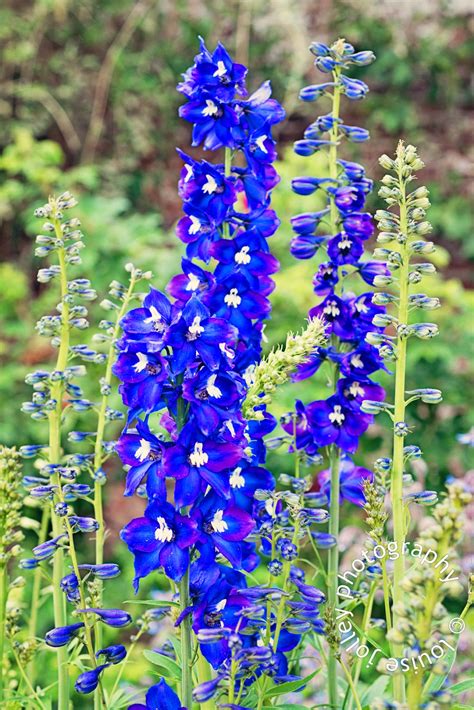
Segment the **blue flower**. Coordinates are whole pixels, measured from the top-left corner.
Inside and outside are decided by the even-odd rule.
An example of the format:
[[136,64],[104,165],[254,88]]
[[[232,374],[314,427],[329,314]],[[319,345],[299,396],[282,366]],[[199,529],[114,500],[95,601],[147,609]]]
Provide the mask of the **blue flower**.
[[75,683],[75,688],[78,693],[84,694],[88,694],[94,691],[97,687],[100,681],[100,675],[109,664],[102,664],[91,670],[85,672],[79,675]]
[[172,369],[177,374],[185,370],[195,359],[197,352],[210,370],[217,370],[224,361],[223,348],[231,347],[236,342],[237,334],[234,328],[224,319],[211,317],[209,310],[196,296],[192,296],[183,308],[180,319],[171,326],[168,333],[167,343],[173,347]]
[[127,653],[125,647],[121,644],[115,644],[117,645],[112,645],[100,650],[95,654],[98,660],[100,656],[104,656],[104,662],[109,663],[116,664],[121,662],[125,657]]
[[137,591],[139,579],[162,567],[169,578],[177,582],[181,579],[189,566],[189,549],[199,537],[197,520],[178,514],[171,504],[165,502],[151,501],[147,507],[144,516],[133,520],[125,526],[121,533],[121,537],[135,556],[135,573],[134,586]]
[[62,627],[56,627],[45,634],[45,641],[47,645],[54,647],[61,647],[66,645],[78,634],[79,630],[85,626],[83,622],[79,622],[77,623]]
[[164,471],[176,478],[175,497],[176,503],[180,507],[192,504],[200,493],[209,485],[223,495],[229,497],[230,493],[228,477],[224,472],[237,464],[243,455],[243,449],[240,444],[225,441],[217,442],[213,439],[206,439],[190,422],[183,429],[176,444],[166,449],[164,459]]
[[162,677],[159,682],[149,688],[146,694],[145,705],[136,703],[129,706],[128,710],[187,710],[181,706],[178,696],[175,692],[166,682]]
[[372,421],[372,417],[363,413],[354,411],[348,404],[346,400],[338,395],[334,395],[326,400],[321,400],[313,402],[306,407],[307,415],[315,438],[320,446],[326,446],[330,444],[335,444],[344,451],[352,453],[357,449],[359,437],[364,433]]
[[203,39],[200,37],[200,52],[195,57],[193,66],[183,75],[184,81],[179,84],[177,90],[188,97],[194,97],[204,92],[208,92],[225,103],[233,100],[236,93],[246,95],[245,80],[247,70],[245,66],[233,62],[227,51],[220,42],[212,54],[208,50]]
[[[341,460],[340,471],[340,502],[346,500],[360,507],[365,506],[364,485],[364,480],[373,481],[373,473],[367,469],[356,465],[349,456],[343,456]],[[318,475],[318,482],[321,490],[330,498],[331,492],[331,475],[329,470],[323,470]]]
[[248,513],[238,507],[231,501],[226,500],[213,493],[208,493],[193,512],[200,531],[200,537],[198,545],[204,554],[209,553],[213,556],[215,547],[235,568],[240,569],[242,564],[242,556],[240,542],[245,539],[254,527],[255,522]]
[[98,616],[100,620],[110,626],[119,628],[128,625],[132,620],[130,614],[120,609],[109,609],[87,608],[85,609],[77,609],[78,613],[94,614]]
[[152,433],[147,425],[142,422],[136,422],[137,434],[127,433],[123,434],[116,445],[116,450],[124,464],[130,466],[127,476],[124,495],[129,496],[135,492],[145,476],[151,477],[156,486],[159,479],[165,477],[162,468],[162,463],[164,444]]

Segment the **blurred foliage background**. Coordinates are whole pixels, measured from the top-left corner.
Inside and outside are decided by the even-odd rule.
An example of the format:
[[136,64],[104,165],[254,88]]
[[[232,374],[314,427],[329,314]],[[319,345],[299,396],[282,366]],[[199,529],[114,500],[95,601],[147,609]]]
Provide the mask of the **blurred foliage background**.
[[[438,387],[444,391],[444,404],[432,410],[421,404],[415,412],[417,439],[429,458],[428,487],[438,489],[448,475],[461,475],[468,465],[465,452],[455,438],[473,425],[466,395],[472,385],[473,363],[472,321],[474,300],[469,268],[474,252],[470,206],[472,107],[470,64],[474,42],[469,1],[410,0],[229,0],[4,0],[0,9],[0,284],[0,396],[3,411],[0,440],[7,444],[32,442],[42,435],[41,426],[19,412],[20,403],[30,396],[23,377],[28,370],[52,359],[48,344],[35,334],[34,323],[40,315],[55,308],[57,294],[36,282],[37,261],[32,254],[36,225],[31,212],[53,192],[72,188],[81,200],[77,210],[87,242],[81,274],[90,278],[102,298],[111,279],[120,278],[126,261],[154,270],[156,287],[162,288],[177,269],[182,250],[172,231],[181,210],[176,188],[180,162],[174,147],[188,148],[191,128],[176,117],[181,98],[174,87],[198,49],[197,36],[202,35],[211,47],[220,38],[240,60],[249,63],[251,90],[270,77],[276,97],[285,104],[289,117],[279,130],[281,185],[276,189],[274,203],[283,223],[272,244],[282,264],[274,299],[276,317],[267,327],[269,347],[283,339],[287,330],[303,325],[307,309],[315,302],[310,286],[315,263],[297,263],[288,256],[290,215],[309,208],[308,199],[293,195],[289,187],[291,176],[310,170],[310,162],[293,155],[291,147],[315,112],[324,113],[325,106],[303,105],[298,100],[299,87],[319,80],[307,49],[311,40],[329,41],[343,35],[359,49],[373,49],[379,60],[356,75],[368,82],[372,90],[366,102],[344,104],[346,122],[369,127],[372,139],[368,144],[347,147],[347,158],[361,159],[374,179],[382,177],[376,158],[383,152],[392,153],[400,136],[417,145],[427,165],[423,178],[432,191],[434,239],[441,246],[435,258],[443,276],[430,280],[429,293],[442,297],[443,308],[432,317],[440,323],[441,336],[432,342],[421,341],[412,347],[410,375],[413,385]],[[130,515],[130,502],[120,504],[122,474],[116,461],[109,489],[110,523],[116,531]],[[363,441],[359,457],[367,466],[384,450],[388,433],[377,424]],[[283,390],[275,405],[277,414],[289,409],[296,393],[313,398],[325,388],[322,378],[311,384]],[[326,169],[316,158],[311,168],[315,174]],[[100,308],[92,306],[92,321],[101,319]],[[372,195],[370,208],[378,207],[378,198]],[[272,456],[272,466],[283,465]]]

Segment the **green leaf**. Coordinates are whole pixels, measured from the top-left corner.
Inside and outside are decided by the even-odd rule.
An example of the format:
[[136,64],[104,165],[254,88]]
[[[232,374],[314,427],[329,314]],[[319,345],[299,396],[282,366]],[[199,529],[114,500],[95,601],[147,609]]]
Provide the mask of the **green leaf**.
[[455,651],[450,650],[446,653],[443,660],[448,670],[445,675],[430,675],[423,691],[423,696],[429,695],[434,692],[440,689],[443,685],[446,679],[448,678],[455,660],[457,651],[457,645],[454,650]]
[[289,692],[293,692],[298,690],[308,683],[316,674],[320,672],[321,669],[319,668],[305,678],[276,685],[265,693],[265,698],[268,698],[278,696],[285,694]]
[[449,687],[449,693],[453,695],[458,695],[468,690],[474,690],[474,676],[470,678],[459,682]]
[[275,710],[275,707],[276,707],[280,710],[307,710],[307,706],[303,706],[298,704],[292,704],[284,704],[276,706],[268,706],[268,705],[263,706],[263,710]]
[[387,686],[390,680],[390,676],[379,676],[365,691],[360,698],[361,705],[370,705],[378,697],[383,697]]
[[181,668],[176,662],[168,657],[156,652],[148,650],[145,650],[143,653],[146,659],[153,664],[158,666],[165,671],[167,671],[162,674],[166,677],[181,681]]

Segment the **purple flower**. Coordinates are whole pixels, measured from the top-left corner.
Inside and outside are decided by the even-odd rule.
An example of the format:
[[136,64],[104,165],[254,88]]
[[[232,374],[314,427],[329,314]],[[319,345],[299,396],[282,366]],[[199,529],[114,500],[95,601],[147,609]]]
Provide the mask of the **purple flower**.
[[225,319],[210,317],[210,311],[196,296],[192,296],[184,307],[179,320],[169,328],[167,341],[173,348],[172,368],[175,373],[183,372],[196,358],[196,353],[200,356],[209,369],[216,371],[224,360],[224,352],[236,342],[237,334],[234,328]]
[[[340,473],[340,503],[346,500],[356,505],[361,507],[365,504],[364,487],[364,480],[373,481],[373,473],[367,469],[356,465],[348,455],[341,458]],[[331,490],[331,475],[329,470],[325,470],[319,473],[318,478],[320,489],[323,492],[330,498]]]
[[365,198],[363,191],[352,185],[350,186],[345,186],[337,188],[334,193],[335,204],[342,213],[346,214],[359,211],[364,206]]
[[344,230],[346,233],[363,240],[370,238],[374,234],[375,229],[372,216],[367,213],[360,213],[354,212],[344,217],[342,222]]
[[224,499],[213,493],[209,493],[201,502],[199,506],[193,512],[198,522],[200,533],[200,539],[198,545],[204,554],[209,553],[213,556],[215,547],[235,568],[240,569],[242,564],[242,549],[239,543],[244,540],[254,527],[255,522],[248,513],[237,507],[230,501]]
[[116,445],[116,450],[124,464],[130,466],[127,476],[124,495],[128,496],[132,495],[145,476],[151,477],[156,484],[158,478],[164,478],[164,472],[162,468],[164,445],[149,429],[143,422],[136,422],[137,434],[123,434]]
[[359,260],[363,252],[363,245],[358,239],[343,232],[329,240],[328,245],[328,255],[334,264],[340,265],[345,264],[354,264]]
[[204,91],[179,108],[179,116],[193,124],[192,146],[197,146],[203,142],[204,149],[215,150],[224,146],[233,148],[235,144],[232,129],[238,125],[238,117],[233,107],[220,100],[210,92]]
[[375,383],[368,379],[356,379],[351,377],[349,378],[342,378],[338,381],[337,386],[338,392],[344,399],[354,410],[359,411],[363,400],[380,401],[384,401],[385,397],[385,390],[379,384]]
[[311,403],[305,408],[316,440],[320,446],[326,446],[330,444],[335,444],[344,451],[352,453],[357,449],[358,439],[367,429],[373,418],[369,415],[354,411],[342,397],[334,395],[327,400],[322,400]]
[[230,491],[228,476],[225,471],[236,466],[243,455],[243,448],[239,443],[225,442],[217,442],[213,439],[207,439],[190,422],[183,428],[175,445],[166,449],[163,463],[165,472],[169,475],[173,475],[176,479],[175,496],[176,503],[180,507],[192,504],[200,493],[208,485],[225,497],[229,497]]
[[227,51],[220,42],[212,54],[208,50],[203,39],[200,37],[200,52],[195,57],[193,66],[183,75],[184,81],[178,85],[177,90],[188,97],[194,97],[204,92],[208,92],[223,102],[229,102],[234,99],[235,93],[246,95],[245,80],[247,70],[245,66],[233,62]]
[[181,580],[189,565],[189,547],[195,543],[199,536],[196,520],[188,517],[178,514],[171,504],[165,502],[151,501],[147,507],[144,516],[133,520],[125,526],[121,533],[121,537],[135,557],[135,572],[134,585],[137,592],[139,580],[152,572],[162,567],[169,578],[177,582]]

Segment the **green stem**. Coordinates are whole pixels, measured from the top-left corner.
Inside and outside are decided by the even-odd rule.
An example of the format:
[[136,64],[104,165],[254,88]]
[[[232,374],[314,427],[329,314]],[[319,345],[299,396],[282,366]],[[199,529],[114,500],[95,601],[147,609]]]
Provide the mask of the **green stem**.
[[[182,669],[181,700],[184,706],[190,710],[192,707],[192,651],[191,618],[189,613],[183,620],[180,625],[181,633]],[[180,600],[180,608],[183,612],[189,605],[189,567],[179,584]]]
[[[45,706],[37,694],[28,675],[25,670],[14,648],[12,648],[12,652],[15,659],[16,664],[24,681],[30,692],[32,697],[38,706],[41,710],[45,710]],[[59,703],[58,706],[59,709]]]
[[114,707],[112,705],[115,701],[114,695],[117,691],[120,681],[123,675],[125,669],[129,662],[134,650],[137,645],[140,638],[145,632],[148,627],[144,626],[137,632],[132,642],[129,646],[126,656],[120,666],[109,697],[109,706],[110,710]]
[[355,685],[353,681],[350,673],[347,667],[340,657],[339,662],[343,670],[345,675],[356,705],[357,710],[362,710],[362,706],[359,699]]
[[[339,534],[340,486],[340,451],[335,447],[331,447],[330,462],[331,484],[331,488],[329,528],[329,534],[334,535],[337,539]],[[338,583],[339,555],[339,548],[338,543],[328,550],[328,603],[333,610],[337,607],[338,597],[337,593]],[[335,649],[330,648],[328,662],[328,677],[329,703],[332,708],[338,708],[337,664],[336,654]]]
[[[391,486],[391,497],[392,501],[394,538],[398,555],[394,562],[394,569],[392,595],[393,599],[393,625],[396,629],[401,620],[395,608],[403,602],[403,592],[401,584],[405,573],[405,566],[403,550],[405,541],[406,527],[403,496],[404,452],[404,437],[397,435],[394,428],[393,445],[393,456]],[[408,221],[407,217],[406,186],[400,168],[399,173],[399,187],[401,192],[400,207],[400,233],[404,235],[406,240],[400,247],[402,262],[399,275],[399,296],[398,319],[399,324],[406,325],[408,320],[408,291],[409,257],[407,242]],[[406,358],[407,346],[407,338],[398,334],[397,341],[397,355],[395,379],[395,395],[394,420],[395,424],[405,421]],[[398,673],[393,678],[394,699],[400,703],[405,702],[405,684],[403,674]],[[401,657],[403,650],[402,645],[396,643],[392,644],[392,654],[397,658]]]
[[[34,572],[32,593],[31,600],[31,612],[28,627],[28,634],[30,638],[36,638],[37,634],[37,629],[41,588],[42,582],[43,571],[39,565]],[[38,537],[38,544],[44,543],[47,537],[50,521],[50,509],[48,505],[44,505],[42,513],[40,531]],[[36,676],[36,654],[34,654],[27,670],[33,684]]]
[[[198,680],[199,684],[212,680],[212,674],[210,665],[205,658],[198,648],[197,665]],[[202,702],[199,704],[200,710],[213,710],[214,706],[214,702],[212,699],[208,701]]]
[[[369,592],[362,621],[362,635],[360,639],[360,644],[364,645],[368,637],[368,633],[372,612],[374,599],[377,586],[377,582],[372,582]],[[362,668],[363,658],[358,658],[355,668],[353,679],[353,684],[355,688],[357,688]],[[349,710],[352,708],[352,700],[349,703]]]
[[[61,301],[62,305],[60,343],[56,364],[56,371],[64,372],[67,365],[69,348],[69,318],[70,312],[66,297],[67,293],[67,280],[65,256],[65,248],[59,248],[58,253],[60,272]],[[56,402],[56,406],[49,414],[49,463],[54,464],[59,464],[61,460],[61,427],[62,409],[64,389],[63,383],[60,379],[51,386],[51,396]],[[66,626],[66,610],[64,594],[59,586],[64,574],[64,552],[60,547],[53,556],[53,594],[54,622],[56,627]],[[68,710],[69,704],[69,680],[67,647],[63,646],[57,649],[58,693],[58,710]],[[54,507],[60,500],[56,492],[51,504],[53,537],[57,537],[63,533],[61,519],[54,513]],[[62,239],[62,233],[59,219],[54,219],[56,239]],[[59,474],[55,473],[52,483],[58,486],[57,492],[61,486]]]
[[[104,377],[104,386],[110,386],[112,381],[112,369],[115,357],[115,344],[120,332],[120,323],[128,308],[136,281],[134,272],[132,272],[127,292],[117,315],[107,354],[106,367]],[[103,508],[103,489],[102,482],[96,478],[94,485],[94,516],[99,524],[95,540],[95,565],[103,564],[104,558],[105,524]],[[99,408],[95,441],[93,471],[96,475],[103,462],[103,453],[102,449],[106,422],[106,416],[109,394],[103,393]],[[95,628],[94,642],[95,653],[103,647],[103,633],[100,623]],[[97,607],[102,608],[103,592],[103,581],[97,579]],[[94,694],[94,708],[100,707],[100,688],[98,687]]]
[[[339,85],[339,70],[337,67],[333,73],[333,80],[335,84],[333,92],[332,115],[334,123],[330,132],[329,163],[329,177],[336,182],[338,178],[338,121],[340,110],[341,89]],[[339,533],[340,452],[336,447],[332,447],[330,459],[331,483],[330,517],[328,530],[337,540]],[[337,591],[338,583],[337,579],[339,564],[339,548],[337,543],[328,550],[328,602],[334,610],[337,605]],[[329,649],[328,668],[328,681],[329,703],[332,708],[338,708],[337,663],[334,649]],[[330,210],[330,234],[337,234],[339,229],[339,215],[334,196],[329,192]],[[335,367],[334,378],[334,387],[339,373]]]

